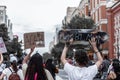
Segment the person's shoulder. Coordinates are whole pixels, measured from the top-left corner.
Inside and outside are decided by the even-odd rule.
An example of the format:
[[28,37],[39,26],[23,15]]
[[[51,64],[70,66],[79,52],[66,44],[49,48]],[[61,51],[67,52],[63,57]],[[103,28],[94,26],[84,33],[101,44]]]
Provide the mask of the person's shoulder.
[[10,67],[8,67],[3,70],[7,71],[5,70],[9,71],[7,70],[11,71],[9,70],[13,68]]
[[11,72],[9,68],[12,68],[10,67],[6,68],[3,70],[4,75],[5,74],[10,73]]
[[47,73],[50,72],[46,69],[44,69],[46,74]]
[[18,69],[18,72],[22,71],[22,69]]
[[97,67],[97,65],[95,64],[93,65],[92,65],[86,68],[91,69],[93,68],[94,69],[98,68]]

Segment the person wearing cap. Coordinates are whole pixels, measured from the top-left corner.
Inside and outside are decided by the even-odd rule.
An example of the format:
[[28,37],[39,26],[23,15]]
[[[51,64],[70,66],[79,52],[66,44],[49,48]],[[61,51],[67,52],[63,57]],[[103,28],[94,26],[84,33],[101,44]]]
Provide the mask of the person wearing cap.
[[[7,68],[4,69],[0,77],[0,80],[1,80],[6,76],[7,79],[5,80],[9,80],[8,79],[11,74],[13,72],[15,72],[19,75],[20,79],[20,80],[24,80],[24,78],[22,70],[17,68],[17,64],[18,60],[17,60],[16,56],[12,55],[11,57],[10,55],[10,60],[11,66]],[[12,72],[11,72],[11,71],[12,71]]]

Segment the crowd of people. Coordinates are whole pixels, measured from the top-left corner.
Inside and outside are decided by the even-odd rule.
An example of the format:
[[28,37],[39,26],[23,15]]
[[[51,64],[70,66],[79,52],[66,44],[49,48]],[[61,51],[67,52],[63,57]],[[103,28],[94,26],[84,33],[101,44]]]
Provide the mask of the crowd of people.
[[[44,67],[43,64],[43,60],[42,56],[38,53],[36,53],[32,55],[33,52],[35,48],[35,46],[33,46],[30,51],[31,52],[27,54],[24,58],[21,65],[16,64],[18,63],[17,57],[13,55],[11,56],[10,57],[10,64],[12,64],[8,67],[3,69],[3,71],[2,71],[0,76],[0,80],[55,80],[55,72],[57,68],[56,67],[53,63],[52,65],[52,59],[48,59],[48,60],[45,65]],[[0,53],[0,64],[2,64],[3,60],[3,56],[1,52]]]
[[[88,64],[90,63],[90,59],[86,51],[82,49],[76,50],[74,54],[74,58],[76,63],[74,65],[67,60],[66,56],[70,46],[73,42],[73,39],[71,39],[67,42],[66,42],[63,50],[61,56],[61,61],[64,67],[63,68],[64,70],[68,75],[69,80],[93,80],[96,78],[98,78],[102,80],[120,80],[120,61],[117,59],[109,60],[108,56],[102,56],[100,51],[99,50],[96,45],[96,41],[95,38],[91,38],[91,40],[89,40],[90,44],[91,45],[93,50],[97,57],[97,60],[93,62],[92,60],[92,64]],[[37,53],[32,54],[35,48],[35,46],[33,46],[30,50],[30,51],[24,58],[21,64],[18,65],[18,61],[16,57],[12,54],[11,56],[10,54],[10,66],[5,68],[0,69],[0,80],[56,80],[56,73],[60,72],[59,71],[53,63],[53,61],[52,59],[48,59],[45,63],[44,65],[43,62],[43,57],[39,54],[41,53],[35,52]],[[3,55],[0,51],[0,67],[3,63]]]
[[[76,60],[76,65],[74,65],[70,64],[66,58],[67,52],[70,46],[73,42],[73,39],[71,39],[67,42],[66,43],[63,50],[61,57],[61,62],[63,63],[65,72],[69,75],[68,76],[69,80],[95,80],[96,78],[100,78],[96,80],[120,80],[120,61],[117,59],[112,59],[114,60],[110,61],[107,56],[104,56],[104,60],[103,58],[101,54],[101,53],[97,47],[97,43],[94,37],[93,38],[92,37],[90,41],[89,39],[90,45],[91,45],[93,50],[97,57],[97,60],[92,63],[94,64],[88,65],[89,64],[88,62],[90,61],[86,51],[82,49],[76,50],[74,54],[75,54],[74,56],[75,62]],[[96,76],[99,75],[99,77]]]

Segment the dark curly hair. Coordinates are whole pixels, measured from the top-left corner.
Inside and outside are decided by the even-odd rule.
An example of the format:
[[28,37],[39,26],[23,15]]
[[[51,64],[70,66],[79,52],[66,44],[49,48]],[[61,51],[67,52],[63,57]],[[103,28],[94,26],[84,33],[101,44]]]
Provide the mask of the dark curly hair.
[[87,66],[89,58],[88,60],[88,58],[87,54],[85,50],[77,50],[75,53],[75,58],[76,62],[80,65]]

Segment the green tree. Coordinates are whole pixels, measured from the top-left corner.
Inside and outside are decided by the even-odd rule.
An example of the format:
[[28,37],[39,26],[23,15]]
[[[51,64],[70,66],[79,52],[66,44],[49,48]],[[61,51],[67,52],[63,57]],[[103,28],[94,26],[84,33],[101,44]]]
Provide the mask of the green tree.
[[79,17],[81,16],[76,15],[70,20],[70,24],[69,22],[68,25],[64,28],[69,29],[91,29],[95,27],[94,22],[91,18]]
[[13,54],[18,53],[16,55],[18,56],[16,57],[21,57],[22,56],[22,52],[21,45],[18,41],[17,39],[13,39],[11,42],[10,39],[8,35],[8,29],[6,25],[4,24],[0,24],[0,37],[2,37],[7,49],[7,54],[6,52],[7,55],[12,54]]
[[[60,42],[53,47],[55,48],[52,48],[51,53],[54,58],[58,63],[59,65],[60,63],[60,58],[65,44]],[[68,52],[67,57],[73,56],[73,52],[71,47]]]
[[8,31],[8,29],[5,24],[0,24],[0,37],[2,37],[4,42],[11,40],[10,39],[8,35],[7,29]]

